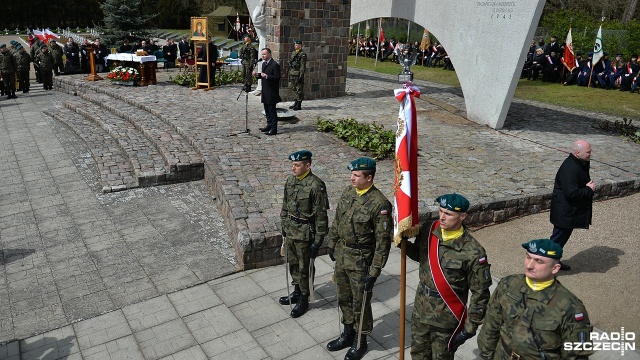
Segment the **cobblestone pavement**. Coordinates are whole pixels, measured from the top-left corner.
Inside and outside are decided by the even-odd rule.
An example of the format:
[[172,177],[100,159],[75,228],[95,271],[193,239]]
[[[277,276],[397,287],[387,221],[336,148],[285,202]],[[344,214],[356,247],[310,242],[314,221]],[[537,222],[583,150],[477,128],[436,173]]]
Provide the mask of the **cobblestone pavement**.
[[[333,205],[348,180],[347,162],[363,154],[328,135],[314,131],[316,117],[337,118],[350,117],[383,123],[392,130],[398,105],[393,96],[394,78],[350,69],[347,97],[304,102],[296,120],[279,125],[282,133],[272,138],[254,134],[264,122],[258,97],[248,96],[250,134],[244,134],[244,98],[235,101],[239,87],[220,87],[211,92],[194,91],[160,82],[157,86],[128,89],[108,86],[128,99],[145,103],[154,115],[173,119],[181,134],[198,145],[206,160],[217,164],[215,176],[232,185],[226,194],[240,199],[224,207],[221,199],[212,199],[203,181],[101,194],[102,183],[90,150],[65,127],[40,111],[59,107],[72,96],[36,88],[15,100],[0,100],[0,159],[4,165],[0,195],[0,241],[2,252],[0,275],[0,343],[0,359],[41,358],[99,359],[312,358],[342,358],[345,351],[334,354],[324,351],[324,343],[338,334],[335,292],[329,281],[331,268],[325,255],[318,260],[318,299],[310,314],[295,320],[288,317],[288,308],[276,304],[285,287],[281,266],[229,274],[236,270],[234,251],[223,218],[249,219],[241,228],[251,234],[278,233],[278,206],[288,166],[286,155],[304,146],[314,152],[314,171],[326,180]],[[571,141],[579,136],[595,144],[591,176],[603,182],[637,181],[640,171],[640,153],[637,146],[593,128],[595,115],[532,103],[514,102],[502,132],[465,121],[462,95],[458,90],[429,83],[418,83],[424,94],[418,101],[421,143],[421,213],[436,209],[430,199],[443,192],[459,191],[478,204],[549,192],[553,176]],[[395,249],[375,292],[374,315],[376,322],[367,358],[395,358],[398,350],[398,253]],[[391,196],[391,160],[381,161],[377,184]],[[417,277],[415,264],[409,264],[408,318]],[[474,344],[466,344],[459,358],[473,359]],[[159,72],[160,80],[178,71]]]

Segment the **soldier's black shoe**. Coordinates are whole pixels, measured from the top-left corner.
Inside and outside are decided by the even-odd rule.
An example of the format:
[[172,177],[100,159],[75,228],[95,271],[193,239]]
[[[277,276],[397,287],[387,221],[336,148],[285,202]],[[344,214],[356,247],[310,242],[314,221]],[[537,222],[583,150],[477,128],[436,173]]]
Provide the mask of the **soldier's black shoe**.
[[267,132],[271,129],[270,128],[269,126],[266,126],[262,128],[260,128],[258,129],[262,132]]
[[346,348],[351,346],[354,341],[355,335],[355,331],[352,324],[345,324],[343,331],[338,338],[329,342],[326,347],[328,351],[338,351]]
[[294,109],[296,107],[297,103],[297,101],[295,101],[293,105],[289,106],[289,109]]
[[279,298],[279,303],[282,305],[288,305],[289,303],[289,298],[291,298],[291,302],[292,304],[296,304],[300,298],[302,294],[298,286],[296,286],[296,289],[289,295],[291,296],[283,296]]
[[277,130],[274,128],[271,129],[267,132],[264,134],[270,136],[275,135],[277,134]]
[[366,335],[363,334],[361,337],[360,346],[358,349],[357,346],[358,341],[357,337],[355,338],[351,347],[347,352],[344,359],[347,360],[358,360],[362,358],[366,352],[368,345],[367,347]]
[[560,266],[560,270],[564,271],[568,271],[571,270],[571,267],[568,265],[564,263],[560,262],[561,268]]
[[296,110],[301,110],[301,101],[296,101],[293,108],[291,109]]
[[297,318],[305,314],[308,309],[309,305],[308,299],[309,295],[305,294],[302,294],[298,300],[296,306],[292,309],[291,314],[290,314],[292,318]]

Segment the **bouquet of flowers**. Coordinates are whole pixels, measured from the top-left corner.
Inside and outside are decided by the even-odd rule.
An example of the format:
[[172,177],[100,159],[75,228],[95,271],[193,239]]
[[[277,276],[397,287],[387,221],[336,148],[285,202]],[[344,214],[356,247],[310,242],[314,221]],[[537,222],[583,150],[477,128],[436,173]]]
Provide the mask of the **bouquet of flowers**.
[[118,66],[109,72],[108,76],[107,76],[110,80],[115,81],[132,82],[139,79],[140,75],[139,71],[136,68]]

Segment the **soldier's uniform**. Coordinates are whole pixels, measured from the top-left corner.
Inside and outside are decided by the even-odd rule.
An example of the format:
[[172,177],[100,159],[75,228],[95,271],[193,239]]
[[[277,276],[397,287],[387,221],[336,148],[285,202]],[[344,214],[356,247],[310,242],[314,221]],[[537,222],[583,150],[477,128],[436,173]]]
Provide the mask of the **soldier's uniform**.
[[41,51],[37,56],[35,62],[37,62],[39,66],[44,89],[49,90],[53,89],[53,79],[52,81],[53,73],[53,67],[54,61],[53,57],[47,47],[44,44]]
[[[289,107],[294,110],[301,110],[301,104],[304,99],[304,76],[306,68],[307,56],[301,46],[293,51],[290,56],[289,61],[288,80],[289,88],[293,93],[295,97],[295,104]],[[294,42],[297,46],[303,44],[299,39]]]
[[15,91],[16,79],[17,63],[14,57],[7,48],[5,43],[0,46],[0,71],[2,75],[4,83],[4,91],[7,95],[7,99],[16,98]]
[[[316,255],[328,231],[328,223],[327,210],[329,206],[325,183],[309,169],[308,173],[303,174],[299,177],[290,174],[285,184],[283,203],[280,216],[281,217],[283,234],[286,234],[286,241],[289,269],[295,289],[293,293],[280,299],[282,305],[289,304],[289,298],[292,303],[297,303],[291,314],[295,318],[304,314],[308,307],[308,298],[310,294],[309,281],[309,267],[311,254],[311,247],[315,246]],[[302,161],[311,160],[312,153],[304,150],[290,154],[289,159],[293,161]]]
[[55,40],[51,40],[49,45],[51,54],[54,60],[53,67],[53,71],[56,76],[60,74],[60,71],[63,71],[64,67],[63,60],[63,56],[64,50]]
[[[420,233],[415,243],[407,242],[407,256],[420,263],[419,272],[419,282],[415,297],[411,329],[411,355],[413,359],[453,359],[455,351],[449,351],[449,341],[459,323],[437,290],[429,263],[428,241],[432,233],[438,240],[439,262],[445,277],[452,289],[467,307],[467,316],[463,331],[473,336],[482,322],[490,296],[489,288],[492,283],[489,264],[485,250],[463,225],[461,236],[444,242],[442,228],[438,225],[431,233],[427,230]],[[437,198],[442,208],[465,213],[469,206],[468,201],[458,194],[448,194]]]
[[253,84],[254,78],[252,72],[258,58],[258,52],[251,41],[251,37],[249,34],[245,34],[244,38],[244,44],[240,50],[239,54],[241,59],[244,83],[245,84],[243,90],[247,92],[251,91],[251,85]]
[[24,94],[29,92],[30,83],[29,79],[30,73],[30,68],[32,60],[30,54],[26,52],[26,49],[20,45],[19,50],[20,57],[17,62],[18,78],[19,76],[20,88]]
[[35,74],[36,76],[36,83],[41,83],[42,81],[41,76],[40,69],[36,61],[35,61],[41,50],[42,45],[44,45],[44,42],[39,39],[31,46],[30,53],[30,55],[33,61]]
[[[368,277],[375,279],[380,276],[381,270],[386,264],[391,246],[393,226],[392,217],[392,206],[388,199],[372,184],[369,189],[363,190],[350,186],[344,189],[336,209],[336,214],[328,235],[330,254],[335,260],[335,273],[337,285],[337,295],[345,331],[339,337],[326,346],[332,352],[351,346],[346,358],[359,359],[367,349],[366,336],[372,331],[373,321],[371,302],[372,291],[367,292],[362,328],[358,329],[360,320],[365,282]],[[352,171],[367,170],[376,170],[375,160],[368,158],[360,158],[352,162],[347,169]],[[357,336],[354,335],[359,331],[363,333],[359,352],[356,357]]]
[[[533,290],[524,274],[506,276],[499,283],[491,298],[485,319],[478,338],[479,358],[484,359],[538,359],[543,358],[548,360],[567,359],[586,359],[594,352],[585,350],[575,351],[565,349],[564,343],[583,343],[588,341],[592,329],[587,312],[582,302],[556,279],[547,287],[540,290]],[[524,243],[523,247],[530,253],[559,260],[562,255],[562,247],[548,239],[540,239]]]

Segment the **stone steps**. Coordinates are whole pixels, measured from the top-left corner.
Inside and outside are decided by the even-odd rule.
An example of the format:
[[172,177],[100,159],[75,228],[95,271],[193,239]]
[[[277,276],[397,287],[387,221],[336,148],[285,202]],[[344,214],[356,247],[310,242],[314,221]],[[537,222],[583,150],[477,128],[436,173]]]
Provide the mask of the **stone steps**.
[[169,169],[165,160],[156,147],[155,144],[146,137],[132,124],[95,104],[91,103],[79,98],[75,98],[72,100],[64,101],[62,105],[84,117],[95,125],[94,127],[99,128],[107,132],[116,142],[126,155],[131,162],[140,187],[150,186],[167,183],[167,176]]
[[112,138],[106,130],[96,127],[94,123],[77,113],[65,108],[59,109],[50,109],[44,110],[45,114],[50,116],[67,126],[79,136],[87,145],[97,165],[102,186],[102,191],[105,193],[125,190],[139,187],[138,177],[130,160],[128,155],[121,149],[116,140]]

